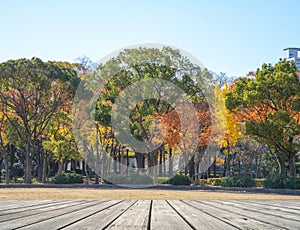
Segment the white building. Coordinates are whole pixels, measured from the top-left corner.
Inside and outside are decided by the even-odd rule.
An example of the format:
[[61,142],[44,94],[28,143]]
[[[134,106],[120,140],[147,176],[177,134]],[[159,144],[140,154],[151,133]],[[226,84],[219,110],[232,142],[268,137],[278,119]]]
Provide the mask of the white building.
[[284,58],[289,61],[293,60],[294,61],[295,61],[297,67],[300,71],[300,48],[288,48],[284,49]]

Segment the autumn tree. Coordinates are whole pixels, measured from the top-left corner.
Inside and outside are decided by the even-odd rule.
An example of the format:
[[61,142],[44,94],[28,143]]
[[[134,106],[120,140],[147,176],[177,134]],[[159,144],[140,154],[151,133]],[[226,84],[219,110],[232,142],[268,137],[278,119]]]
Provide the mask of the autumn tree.
[[[70,102],[77,86],[79,82],[75,71],[60,66],[52,62],[44,62],[37,58],[29,59],[10,60],[0,64],[0,102],[4,108],[2,111],[6,119],[15,130],[19,140],[24,147],[26,161],[25,168],[25,183],[31,183],[31,169],[33,157],[36,153],[36,147],[51,118],[66,102]],[[14,113],[14,118],[9,115]]]
[[[73,160],[80,160],[80,155],[78,151],[73,137],[72,126],[72,119],[71,115],[63,111],[59,111],[55,113],[49,122],[49,124],[46,129],[45,135],[45,139],[43,142],[43,149],[50,151],[54,155],[54,159],[58,161],[59,166],[58,169],[58,173],[62,173],[63,169],[63,165],[64,161]],[[47,162],[44,162],[44,168],[45,166],[44,173],[47,167]]]
[[232,173],[231,168],[232,155],[234,152],[233,148],[242,134],[241,131],[240,123],[238,119],[235,114],[226,108],[225,104],[226,94],[230,92],[230,88],[225,82],[222,88],[218,85],[216,85],[215,90],[215,94],[213,106],[215,110],[214,116],[218,125],[217,128],[219,129],[218,133],[220,134],[223,132],[224,135],[219,136],[217,141],[220,147],[222,153],[225,157],[223,176],[228,176]]
[[6,136],[7,128],[6,123],[6,119],[2,111],[4,109],[2,108],[0,103],[0,159],[1,157],[4,161],[5,169],[5,181],[7,185],[9,182],[9,171],[8,162],[7,149],[9,142],[7,135]]
[[[194,106],[196,110],[196,120],[198,124],[197,127],[198,128],[197,133],[196,140],[188,134],[188,129],[191,129],[190,124],[191,126],[195,125],[193,121],[187,126],[182,126],[180,118],[189,119],[190,115],[194,116],[193,111],[188,111],[180,110],[177,112],[174,110],[161,116],[162,121],[166,128],[165,143],[171,147],[175,149],[179,149],[182,155],[184,162],[185,174],[189,173],[190,177],[197,181],[201,170],[200,163],[204,156],[204,153],[209,143],[211,135],[211,112],[208,104],[203,102],[204,103],[195,103]],[[195,149],[191,148],[194,144],[190,142],[195,142]]]

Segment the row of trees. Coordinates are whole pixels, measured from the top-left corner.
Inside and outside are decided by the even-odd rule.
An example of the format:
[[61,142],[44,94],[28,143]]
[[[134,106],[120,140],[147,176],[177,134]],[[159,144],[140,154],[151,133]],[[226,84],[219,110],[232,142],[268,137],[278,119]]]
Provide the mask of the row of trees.
[[[39,181],[44,182],[51,172],[59,173],[65,170],[64,163],[71,161],[71,169],[75,170],[83,157],[83,170],[87,173],[89,167],[104,178],[113,173],[128,173],[129,157],[136,157],[138,171],[147,172],[153,176],[156,183],[158,176],[173,176],[173,155],[180,155],[183,159],[182,169],[196,181],[205,175],[224,176],[246,173],[261,175],[263,171],[269,173],[275,172],[278,167],[282,175],[286,175],[288,170],[291,175],[296,175],[296,162],[300,147],[300,82],[295,63],[281,60],[273,66],[264,64],[262,68],[230,83],[224,74],[213,74],[193,63],[178,51],[167,47],[161,49],[153,48],[141,48],[124,50],[115,57],[99,65],[93,65],[85,58],[74,64],[63,62],[44,62],[37,58],[6,61],[0,64],[0,154],[6,168],[6,178],[9,182],[9,169],[13,169],[12,165],[16,156],[25,166],[25,183],[31,183],[32,171],[36,174]],[[171,83],[185,92],[186,96],[179,106],[191,102],[195,110],[176,110],[176,104],[165,100],[173,100],[178,92],[170,93],[163,84],[148,85],[143,91],[151,92],[156,98],[146,98],[136,103],[131,107],[116,104],[121,92],[132,88],[137,82],[148,79],[157,79]],[[159,143],[159,148],[146,152],[141,152],[128,142],[119,143],[117,137],[128,126],[132,136],[140,142]],[[126,124],[118,123],[118,131],[111,120],[112,110],[116,108],[119,121],[124,121],[127,107],[131,110]],[[190,132],[197,126],[196,136]],[[222,168],[222,172],[217,172],[217,168]],[[96,176],[97,184],[100,176]],[[73,106],[75,92],[75,106]],[[166,171],[166,160],[168,164]]]

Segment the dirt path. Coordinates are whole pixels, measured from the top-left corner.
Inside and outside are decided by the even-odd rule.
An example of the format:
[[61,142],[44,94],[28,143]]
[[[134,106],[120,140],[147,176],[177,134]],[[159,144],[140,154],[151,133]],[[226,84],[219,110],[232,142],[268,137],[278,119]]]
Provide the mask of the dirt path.
[[287,200],[285,199],[294,200],[300,200],[300,196],[294,196],[270,194],[253,194],[238,192],[205,191],[198,190],[188,191],[164,190],[138,189],[104,189],[82,188],[11,188],[0,188],[0,200],[69,200],[82,199],[105,200],[120,199],[131,200],[135,199],[158,200],[166,199],[175,200],[181,199],[186,200],[225,200],[258,199]]

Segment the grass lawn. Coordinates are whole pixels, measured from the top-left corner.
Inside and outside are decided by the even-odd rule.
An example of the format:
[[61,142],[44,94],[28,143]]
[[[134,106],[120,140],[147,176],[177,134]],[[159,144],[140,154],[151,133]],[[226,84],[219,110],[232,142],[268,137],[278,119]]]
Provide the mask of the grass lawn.
[[262,199],[279,200],[300,200],[300,196],[294,196],[270,194],[255,194],[232,192],[208,191],[201,191],[197,190],[189,191],[165,190],[137,189],[104,189],[82,188],[31,188],[0,188],[0,200],[72,200],[81,199],[104,200],[118,199],[123,200],[123,199],[130,200],[138,199],[155,200],[161,200],[165,199],[174,200],[182,199],[187,200],[220,200],[257,199],[264,200]]

